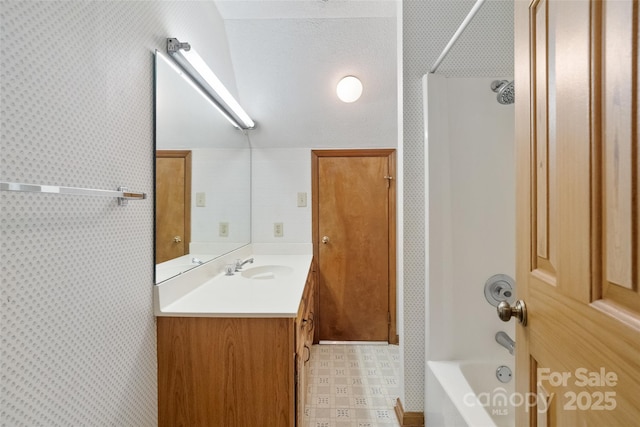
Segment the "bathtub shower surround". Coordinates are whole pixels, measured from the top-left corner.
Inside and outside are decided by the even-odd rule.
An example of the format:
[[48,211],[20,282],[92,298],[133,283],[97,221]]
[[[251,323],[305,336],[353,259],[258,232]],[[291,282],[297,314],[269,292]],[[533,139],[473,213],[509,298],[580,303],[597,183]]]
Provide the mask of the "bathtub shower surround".
[[[433,74],[424,77],[425,123],[426,128],[425,155],[427,198],[425,209],[427,215],[426,296],[426,372],[425,423],[430,426],[458,425],[447,422],[454,412],[472,426],[509,425],[510,409],[487,425],[491,414],[482,405],[469,409],[462,398],[468,393],[493,393],[494,388],[512,387],[513,383],[503,384],[496,379],[496,369],[502,365],[513,367],[513,358],[495,339],[500,330],[509,337],[514,337],[514,322],[504,323],[499,320],[494,305],[487,302],[486,294],[496,301],[513,299],[517,284],[506,278],[515,276],[515,209],[513,125],[513,105],[499,104],[490,87],[495,78],[448,78]],[[496,282],[497,286],[485,292],[487,282]],[[463,415],[468,408],[474,415]]]
[[427,402],[428,423],[429,427],[452,426],[485,427],[515,427],[515,406],[524,404],[523,398],[515,394],[515,381],[502,382],[497,376],[497,368],[500,368],[500,372],[513,371],[513,362],[428,362],[427,379],[430,392]]

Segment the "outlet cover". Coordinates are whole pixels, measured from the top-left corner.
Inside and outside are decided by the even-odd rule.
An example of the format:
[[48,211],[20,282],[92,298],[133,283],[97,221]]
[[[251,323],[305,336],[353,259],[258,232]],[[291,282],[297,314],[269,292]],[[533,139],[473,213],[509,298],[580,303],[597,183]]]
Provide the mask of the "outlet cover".
[[283,229],[283,223],[274,223],[274,237],[283,237],[284,234]]

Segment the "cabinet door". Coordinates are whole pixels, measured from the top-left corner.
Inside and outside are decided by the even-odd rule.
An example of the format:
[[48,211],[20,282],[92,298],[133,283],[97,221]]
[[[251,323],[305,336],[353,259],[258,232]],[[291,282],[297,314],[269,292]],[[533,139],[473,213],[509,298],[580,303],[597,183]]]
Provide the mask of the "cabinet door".
[[296,371],[295,375],[296,381],[295,394],[296,392],[296,417],[298,427],[303,425],[305,407],[306,403],[308,370],[308,364],[310,360],[310,344],[308,340],[308,328],[309,322],[296,322],[296,330],[297,328],[295,363]]
[[308,294],[308,311],[307,318],[309,322],[308,327],[307,340],[307,344],[310,348],[315,339],[316,329],[317,297],[316,299],[317,285],[315,263],[312,263],[312,267],[309,274],[306,286],[306,291]]
[[297,368],[296,376],[297,380],[296,389],[296,412],[297,426],[304,426],[305,409],[308,384],[307,377],[307,369],[305,364],[310,354],[310,348],[305,344],[302,351],[296,354],[296,370]]
[[307,279],[296,321],[296,416],[299,427],[303,425],[308,381],[308,372],[311,355],[311,346],[313,341],[314,331],[315,271],[312,263]]
[[295,422],[295,377],[294,342],[293,318],[199,318],[157,317],[158,357],[158,393],[159,427],[187,426],[194,427],[225,426],[230,427],[265,426],[274,427],[293,427]]

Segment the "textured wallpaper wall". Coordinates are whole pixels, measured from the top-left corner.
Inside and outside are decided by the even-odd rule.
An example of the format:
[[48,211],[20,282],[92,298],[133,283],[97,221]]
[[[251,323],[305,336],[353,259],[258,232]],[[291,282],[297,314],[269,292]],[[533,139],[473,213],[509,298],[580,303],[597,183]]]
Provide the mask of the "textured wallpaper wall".
[[[119,208],[115,199],[75,196],[0,192],[0,426],[120,426],[151,427],[157,425],[156,360],[155,324],[152,309],[153,253],[153,199],[130,201],[128,206]],[[0,43],[4,49],[0,61],[0,180],[6,181],[115,190],[120,185],[152,194],[153,190],[153,50],[164,49],[165,37],[174,36],[190,41],[225,77],[233,76],[222,23],[212,2],[168,2],[4,1],[0,2]]]
[[[408,411],[422,411],[424,404],[425,312],[425,233],[424,136],[421,77],[426,74],[474,4],[475,0],[403,0],[403,30],[404,142],[404,327],[404,373],[405,395],[404,408]],[[513,3],[508,0],[487,0],[437,71],[449,77],[488,77],[513,75]]]

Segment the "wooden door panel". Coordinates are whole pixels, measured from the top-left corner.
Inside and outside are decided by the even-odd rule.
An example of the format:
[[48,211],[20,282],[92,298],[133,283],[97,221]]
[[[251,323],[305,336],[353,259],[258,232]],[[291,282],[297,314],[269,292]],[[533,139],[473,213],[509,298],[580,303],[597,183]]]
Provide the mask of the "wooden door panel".
[[[579,285],[589,279],[590,272],[589,263],[591,248],[589,238],[591,224],[589,215],[576,215],[576,212],[589,212],[591,200],[590,170],[582,165],[588,165],[591,153],[590,138],[590,93],[588,89],[590,85],[589,68],[577,69],[573,66],[581,55],[590,56],[589,27],[584,27],[584,22],[589,22],[589,7],[583,2],[551,2],[541,0],[533,3],[531,10],[531,29],[533,74],[532,81],[535,96],[532,100],[533,118],[532,152],[533,172],[532,184],[533,206],[536,214],[531,216],[533,265],[532,270],[536,279],[553,286],[558,286],[560,291],[573,298],[578,298],[585,302],[590,301],[590,290]],[[562,271],[558,272],[558,264],[562,264]]]
[[[190,231],[190,192],[191,162],[190,151],[182,151],[165,150],[156,152],[156,264],[182,256],[189,253]],[[175,237],[179,237],[179,241],[176,241]]]
[[638,294],[639,266],[639,194],[638,109],[639,89],[638,50],[640,43],[638,2],[630,0],[588,1],[525,0],[516,2],[516,130],[518,173],[518,262],[517,269],[518,297],[524,299],[528,307],[529,325],[517,327],[517,392],[547,396],[551,403],[548,412],[518,408],[518,425],[563,426],[635,425],[640,417],[640,299]]
[[536,216],[534,229],[536,233],[533,240],[536,247],[533,253],[536,254],[534,265],[554,278],[557,262],[557,236],[555,232],[557,200],[554,193],[556,188],[553,184],[556,170],[555,165],[555,138],[553,112],[550,119],[550,110],[554,110],[553,100],[549,100],[548,66],[554,64],[555,57],[548,55],[546,47],[548,38],[553,38],[553,34],[548,34],[550,28],[548,24],[547,1],[541,0],[534,7],[533,20],[535,66],[533,80],[536,96],[534,100],[535,123],[534,134],[536,168],[534,169],[536,190],[535,197]]
[[[595,315],[592,307],[570,299],[559,299],[555,292],[549,292],[549,288],[530,290],[528,305],[535,327],[529,330],[529,352],[539,364],[532,366],[531,375],[537,380],[530,383],[530,391],[535,391],[538,382],[549,391],[558,411],[550,418],[559,426],[619,426],[636,425],[630,421],[639,416],[640,367],[639,350],[634,342],[634,333],[622,327],[616,319]],[[583,377],[600,374],[602,368],[606,375],[615,374],[615,383],[593,386],[583,383]],[[604,399],[607,394],[611,396],[606,405]],[[561,376],[567,378],[560,381]]]
[[550,70],[555,76],[556,115],[554,119],[556,132],[558,227],[558,286],[562,294],[586,303],[590,301],[590,287],[584,285],[590,282],[590,264],[591,248],[590,235],[591,227],[590,206],[591,200],[590,161],[591,157],[590,112],[590,68],[587,61],[590,56],[590,10],[588,2],[581,1],[559,2],[551,2],[554,8],[549,11],[553,14],[555,40],[553,41],[555,56],[555,68]]
[[596,286],[596,294],[608,303],[624,306],[636,313],[640,313],[640,298],[638,294],[639,257],[638,220],[639,214],[638,195],[640,173],[638,162],[638,77],[640,70],[638,66],[638,4],[627,1],[607,1],[602,4],[602,29],[599,33],[601,37],[603,64],[601,72],[603,76],[601,105],[602,111],[602,157],[600,165],[603,194],[602,206],[603,228],[602,279]]
[[324,184],[319,188],[320,234],[330,237],[329,243],[320,246],[321,273],[325,283],[319,296],[322,313],[321,336],[334,340],[387,340],[388,286],[388,231],[388,209],[386,173],[386,158],[322,158],[319,165],[320,181]]
[[385,177],[389,175],[389,156],[333,156],[319,158],[317,167],[318,183],[317,199],[319,239],[328,236],[328,243],[318,243],[318,257],[320,276],[319,301],[319,339],[345,341],[349,340],[384,341],[389,340],[389,313],[390,261],[389,180]]
[[634,187],[632,180],[633,175],[632,138],[634,118],[632,108],[634,79],[628,79],[633,69],[633,39],[628,36],[632,33],[633,19],[633,5],[629,2],[607,2],[603,4],[604,14],[603,54],[605,60],[603,66],[603,108],[602,112],[604,153],[604,181],[605,198],[604,202],[605,216],[605,278],[609,283],[632,289],[632,240],[633,233],[631,197]]

